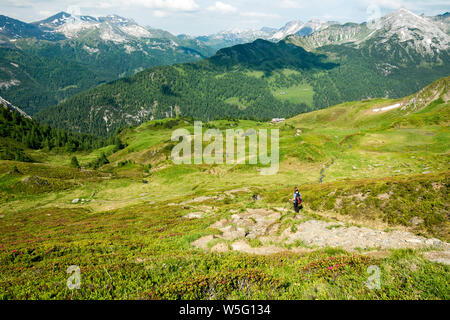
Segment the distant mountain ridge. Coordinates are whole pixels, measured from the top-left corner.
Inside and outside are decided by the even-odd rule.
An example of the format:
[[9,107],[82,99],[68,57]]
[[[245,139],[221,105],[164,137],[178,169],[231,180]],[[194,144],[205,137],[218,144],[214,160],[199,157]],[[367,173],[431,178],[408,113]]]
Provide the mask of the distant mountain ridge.
[[308,36],[318,31],[325,29],[334,24],[339,24],[339,22],[333,21],[324,21],[315,19],[309,21],[305,23],[301,21],[293,21],[288,23],[272,35],[271,39],[277,40],[281,40],[290,35],[304,36]]
[[371,42],[375,42],[384,45],[393,39],[401,43],[407,43],[411,48],[424,54],[433,55],[433,52],[449,50],[450,44],[450,36],[443,31],[442,26],[436,23],[441,18],[429,18],[417,15],[411,12],[406,9],[402,8],[372,22],[359,24],[349,23],[342,25],[334,25],[305,37],[301,37],[294,35],[289,37],[290,41],[306,48],[313,49],[328,45],[343,44],[351,44],[357,47],[361,47]]
[[60,34],[56,34],[52,32],[46,32],[34,25],[23,22],[0,14],[0,33],[3,37],[14,41],[18,39],[31,37],[42,40],[48,40],[52,41],[64,39],[64,36]]
[[[130,77],[97,87],[37,114],[38,120],[56,127],[68,127],[75,131],[106,135],[123,126],[134,126],[151,119],[161,119],[176,116],[185,116],[206,121],[218,118],[246,118],[263,120],[279,117],[289,117],[294,114],[323,108],[343,102],[369,99],[377,97],[398,98],[412,94],[437,79],[447,76],[450,72],[448,64],[441,65],[438,60],[430,60],[423,67],[415,59],[421,60],[421,52],[414,52],[414,46],[409,47],[408,59],[404,60],[403,56],[393,55],[384,47],[371,43],[373,47],[364,46],[328,45],[309,52],[291,42],[289,38],[276,43],[260,39],[253,42],[219,50],[216,55],[198,62],[149,69]],[[393,36],[388,43],[389,49],[403,46],[400,38]],[[361,28],[364,26],[348,24],[348,28]],[[302,92],[311,92],[310,101]],[[449,52],[442,52],[439,57],[445,58]],[[90,118],[82,117],[89,113]]]
[[428,19],[432,20],[435,23],[445,32],[449,35],[450,35],[450,12],[446,12],[446,13],[432,17],[428,17]]
[[264,71],[268,76],[274,70],[282,68],[288,68],[301,69],[305,70],[315,68],[322,69],[330,69],[336,66],[334,63],[326,63],[322,61],[322,57],[306,51],[302,48],[283,41],[276,43],[266,41],[259,38],[250,44],[243,44],[219,50],[215,55],[207,59],[211,63],[219,67],[225,67],[227,70],[238,67]]
[[[215,48],[219,49],[223,47],[251,42],[257,39],[261,39],[273,41],[278,41],[287,37],[300,38],[306,38],[311,37],[300,44],[306,47],[313,48],[329,44],[341,43],[361,40],[373,31],[367,28],[367,23],[360,24],[349,22],[342,24],[336,21],[326,21],[314,19],[307,22],[299,20],[294,20],[287,23],[282,27],[278,29],[265,27],[260,29],[250,29],[246,30],[238,29],[232,29],[213,34],[206,36],[197,37],[196,39]],[[430,17],[420,16],[415,14],[404,8],[401,8],[380,19],[383,24],[388,23],[389,17],[393,15],[393,20],[398,19],[402,20],[402,14],[406,19],[399,23],[402,25],[410,20],[410,27],[415,28],[412,21],[422,20],[421,24],[433,25],[433,28],[438,28],[448,35],[450,34],[450,13],[446,13],[439,15]],[[377,22],[373,25],[377,28]],[[411,33],[405,29],[405,33]]]
[[26,23],[6,17],[0,17],[0,95],[17,105],[21,105],[27,113],[33,114],[41,109],[58,103],[75,94],[98,84],[133,74],[153,66],[196,61],[213,54],[214,50],[196,40],[180,39],[166,31],[140,26],[132,20],[115,15],[103,17],[77,16],[62,12],[45,19],[32,23]]
[[0,97],[0,105],[7,109],[14,111],[18,113],[22,116],[28,119],[30,119],[32,118],[28,115],[18,107],[17,107],[13,105],[8,101]]
[[[190,37],[191,39],[195,39],[205,44],[214,48],[219,49],[230,46],[252,42],[258,39],[261,39],[273,41],[279,41],[290,35],[307,36],[317,31],[325,29],[330,26],[338,23],[339,22],[328,21],[328,22],[316,19],[306,22],[307,23],[297,20],[288,22],[282,27],[278,29],[276,28],[264,27],[260,29],[233,29],[225,30],[214,34],[193,38],[195,37]],[[186,37],[186,35],[181,35],[181,37]]]
[[[358,24],[354,23],[339,24],[314,20],[307,23],[296,21],[287,24],[281,29],[266,28],[250,31],[234,29],[211,36],[194,38],[186,35],[175,36],[165,31],[137,25],[134,21],[115,15],[103,17],[73,16],[63,12],[44,20],[31,24],[46,34],[59,34],[65,36],[63,40],[40,40],[36,38],[24,38],[6,39],[5,48],[0,49],[0,94],[32,115],[49,106],[58,104],[66,106],[71,97],[94,86],[119,78],[130,76],[150,67],[197,61],[212,55],[215,48],[256,38],[253,42],[221,49],[209,60],[208,69],[203,67],[196,71],[190,66],[186,70],[196,78],[205,73],[226,79],[229,73],[238,70],[240,81],[249,81],[255,96],[246,100],[243,94],[238,98],[231,96],[218,102],[225,109],[230,105],[239,106],[238,110],[219,110],[214,113],[226,116],[249,117],[249,105],[256,106],[256,93],[262,95],[261,88],[269,88],[268,96],[273,95],[273,90],[280,87],[292,90],[288,95],[299,96],[294,86],[309,86],[314,94],[304,101],[299,101],[296,107],[288,105],[285,110],[287,115],[304,109],[297,106],[306,101],[312,108],[322,108],[345,101],[376,97],[397,97],[407,95],[435,80],[449,74],[449,35],[445,32],[449,14],[432,17],[419,16],[401,8],[374,22]],[[128,123],[123,118],[142,120],[147,116],[158,118],[166,117],[176,105],[186,115],[201,115],[207,119],[215,116],[203,109],[208,102],[192,111],[185,111],[191,107],[191,101],[183,107],[171,100],[171,85],[160,83],[161,87],[151,89],[158,97],[158,107],[149,106],[149,100],[141,101],[135,115],[121,109],[131,98],[122,98],[110,108],[113,97],[105,98],[103,107],[109,111],[116,110],[115,115],[105,115],[109,122],[118,126]],[[302,48],[313,53],[312,57],[326,57],[327,61],[315,61],[312,65],[316,67],[326,64],[336,66],[315,74],[314,68],[308,68],[308,55]],[[86,125],[75,130],[105,133],[104,124],[94,124],[94,128]],[[178,71],[184,67],[177,66],[163,70],[179,70],[170,74],[173,81],[187,81]],[[301,70],[301,75],[290,76],[278,75],[284,69]],[[289,36],[275,46],[269,44],[278,42],[274,39],[294,32],[298,34]],[[280,77],[278,84],[266,83],[273,73]],[[242,69],[259,76],[257,85]],[[268,100],[274,110],[279,110],[271,96]],[[6,32],[4,27],[0,32],[3,42]],[[139,94],[147,84],[143,82],[139,86]],[[52,119],[58,126],[63,119]],[[164,92],[163,99],[159,99],[160,89]],[[170,101],[172,105],[165,105],[160,101]],[[265,110],[264,118],[273,114]],[[267,36],[269,42],[259,39]],[[198,88],[192,88],[197,95]],[[292,45],[303,47],[295,49]],[[55,115],[46,115],[43,119]]]

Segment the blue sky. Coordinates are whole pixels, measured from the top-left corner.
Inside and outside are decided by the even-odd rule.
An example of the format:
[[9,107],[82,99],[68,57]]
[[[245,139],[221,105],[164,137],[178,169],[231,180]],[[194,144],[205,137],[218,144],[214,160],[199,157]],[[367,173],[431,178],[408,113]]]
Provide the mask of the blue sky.
[[223,0],[219,1],[203,0],[2,0],[0,13],[27,22],[35,21],[47,17],[60,11],[64,11],[86,15],[98,15],[115,14],[134,19],[139,24],[167,30],[175,34],[184,33],[194,35],[201,35],[214,33],[226,29],[235,29],[260,28],[264,26],[279,28],[289,21],[294,20],[307,21],[313,19],[318,19],[345,22],[365,22],[375,12],[379,12],[383,15],[400,7],[404,7],[418,14],[435,15],[450,11],[450,0],[322,0],[318,1],[308,0]]

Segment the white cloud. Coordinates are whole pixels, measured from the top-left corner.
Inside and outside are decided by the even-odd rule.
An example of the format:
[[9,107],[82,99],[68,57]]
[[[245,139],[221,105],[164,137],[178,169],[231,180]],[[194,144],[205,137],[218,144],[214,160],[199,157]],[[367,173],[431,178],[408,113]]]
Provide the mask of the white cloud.
[[237,11],[237,8],[236,8],[229,4],[218,1],[214,4],[214,5],[207,8],[208,11],[212,11],[222,13],[232,13]]
[[112,8],[116,8],[120,9],[130,7],[138,7],[161,10],[179,11],[183,11],[187,12],[196,10],[199,6],[197,5],[196,0],[120,0],[98,1],[86,0],[84,1],[79,1],[78,4],[80,7],[91,8],[107,9]]
[[390,0],[364,0],[363,2],[365,3],[367,7],[374,7],[376,6],[381,8],[394,9],[398,9],[405,5],[404,1],[402,0],[398,0],[394,1]]
[[[370,5],[378,6],[382,16],[402,6],[417,14],[425,13],[430,16],[443,13],[448,11],[449,0],[320,0],[320,2],[308,0],[182,0],[0,0],[1,6],[1,14],[27,22],[37,21],[61,11],[67,11],[72,4],[79,6],[83,15],[104,16],[108,14],[116,14],[133,19],[143,25],[151,24],[157,27],[177,33],[187,33],[199,35],[215,32],[230,27],[242,28],[250,26],[255,29],[264,26],[273,27],[284,25],[287,21],[299,19],[305,21],[315,18],[338,21],[342,23],[367,21],[371,15],[367,12]],[[228,19],[219,19],[221,14]],[[164,19],[160,17],[170,17],[172,19]]]
[[75,5],[71,5],[67,7],[66,12],[72,15],[80,16],[81,14],[81,8],[79,6]]
[[251,17],[269,18],[277,18],[282,17],[278,14],[269,13],[259,12],[245,12],[241,13],[242,16]]
[[7,6],[17,8],[27,8],[32,6],[33,5],[32,1],[22,0],[3,0],[2,7],[5,6],[5,7]]
[[284,8],[301,8],[302,6],[298,0],[283,0],[281,3],[281,7]]
[[97,8],[104,9],[108,9],[117,7],[117,5],[112,2],[107,2],[101,1],[103,2],[97,2],[93,5],[91,6],[95,6]]
[[159,10],[155,10],[153,13],[154,16],[158,18],[162,18],[167,16],[168,15],[167,12]]
[[39,10],[38,12],[40,17],[42,18],[46,18],[54,14],[55,13],[49,10]]
[[126,2],[130,5],[137,5],[142,6],[148,8],[160,9],[164,9],[178,11],[193,11],[199,7],[194,0],[126,0],[122,2]]

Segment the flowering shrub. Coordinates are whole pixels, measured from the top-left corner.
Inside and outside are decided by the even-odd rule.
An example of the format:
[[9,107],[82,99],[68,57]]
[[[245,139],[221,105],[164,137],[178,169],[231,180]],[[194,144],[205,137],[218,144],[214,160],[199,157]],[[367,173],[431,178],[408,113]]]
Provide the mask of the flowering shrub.
[[245,292],[251,290],[260,290],[264,288],[278,288],[282,286],[281,280],[276,279],[260,270],[239,269],[234,271],[215,273],[217,274],[199,276],[191,280],[176,281],[163,286],[154,288],[149,296],[152,299],[226,299],[229,295],[235,291]]
[[347,272],[351,270],[356,271],[362,270],[361,268],[370,264],[371,260],[369,257],[358,255],[349,256],[329,257],[315,260],[308,264],[302,267],[303,272],[311,273],[315,273],[322,276],[336,276]]

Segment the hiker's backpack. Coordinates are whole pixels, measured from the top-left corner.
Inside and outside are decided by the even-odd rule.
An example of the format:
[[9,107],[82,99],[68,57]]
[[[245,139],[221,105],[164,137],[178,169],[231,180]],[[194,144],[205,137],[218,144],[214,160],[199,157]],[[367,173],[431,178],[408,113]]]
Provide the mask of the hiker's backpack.
[[294,203],[298,205],[300,205],[302,202],[302,198],[300,192],[296,192],[295,194],[295,198]]

